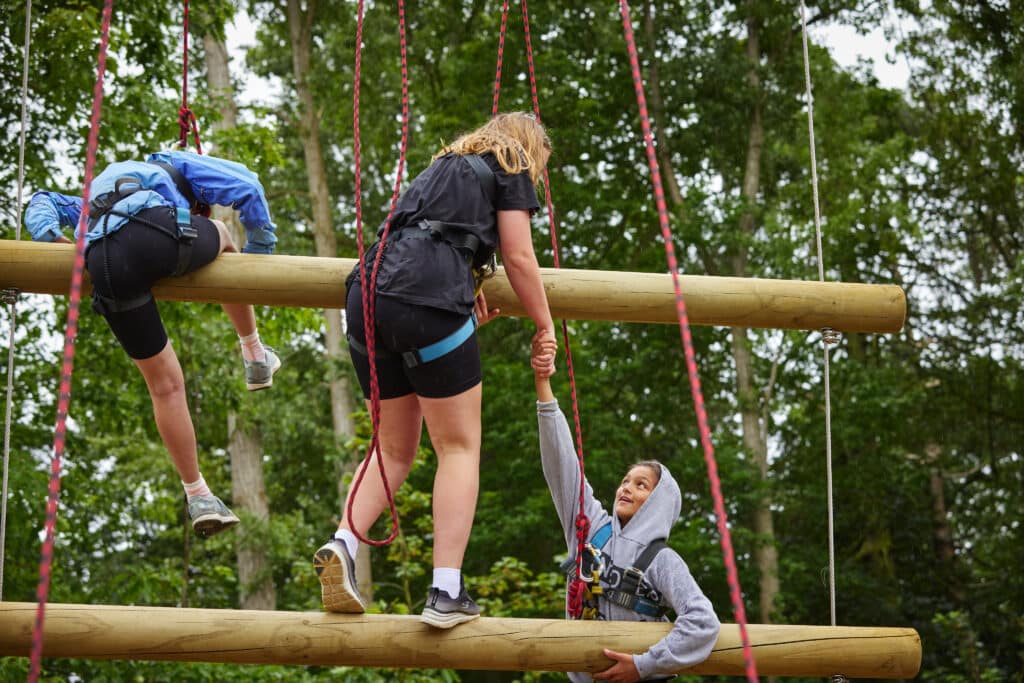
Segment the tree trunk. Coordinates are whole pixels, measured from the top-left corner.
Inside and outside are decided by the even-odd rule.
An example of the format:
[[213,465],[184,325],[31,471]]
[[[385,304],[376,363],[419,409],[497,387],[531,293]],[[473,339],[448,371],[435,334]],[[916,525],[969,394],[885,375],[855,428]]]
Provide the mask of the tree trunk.
[[[267,527],[269,523],[269,510],[262,468],[262,440],[259,428],[246,424],[232,409],[227,416],[228,448],[231,465],[233,506],[244,513],[237,532],[238,544],[237,564],[240,589],[240,608],[272,610],[276,608],[276,591],[273,584],[269,558],[261,539],[267,538]],[[237,108],[231,83],[227,48],[223,42],[208,34],[203,36],[206,59],[208,85],[222,118],[212,126],[213,130],[231,129],[237,125]],[[215,207],[213,216],[227,225],[236,244],[244,244],[244,236],[235,211],[227,207]]]
[[[744,445],[756,467],[760,482],[768,482],[767,435],[754,385],[752,357],[746,328],[733,327],[731,331]],[[744,236],[753,234],[755,227],[754,205],[758,195],[764,135],[762,118],[760,81],[757,69],[760,57],[759,26],[756,18],[751,17],[747,22],[747,55],[750,66],[747,77],[753,99],[750,115],[747,155],[742,188],[742,195],[747,207],[740,220],[740,228]],[[779,591],[778,562],[771,510],[771,497],[766,495],[760,499],[754,512],[752,522],[758,541],[753,553],[759,572],[759,610],[762,623],[770,623]],[[644,31],[650,53],[649,78],[652,110],[657,128],[664,131],[664,109],[658,79],[654,26],[649,1],[644,10]],[[681,207],[683,199],[671,162],[667,141],[662,134],[657,152],[668,198],[676,208]],[[729,265],[732,275],[746,278],[747,250],[741,242]],[[708,251],[698,246],[698,250],[708,272],[717,273],[720,269]]]
[[[755,229],[754,207],[758,196],[764,135],[762,116],[760,79],[757,70],[760,58],[759,27],[757,18],[747,18],[747,55],[749,66],[747,78],[751,91],[752,103],[750,116],[746,164],[741,192],[746,208],[740,219],[740,227],[743,237],[752,235]],[[734,327],[731,332],[744,445],[756,467],[761,484],[767,484],[769,468],[765,429],[761,422],[758,398],[754,385],[752,356],[746,328]],[[766,493],[758,500],[752,520],[757,542],[754,549],[754,557],[759,573],[759,609],[761,623],[771,624],[776,598],[779,592],[778,558],[774,534],[770,495]],[[732,275],[746,276],[747,246],[740,244],[732,258]]]
[[[312,207],[316,256],[334,257],[338,255],[320,136],[319,113],[307,78],[310,70],[312,47],[312,25],[317,7],[317,0],[308,0],[304,11],[299,0],[288,0],[287,7],[292,60],[296,91],[300,112],[299,132],[302,140],[307,172],[308,191]],[[343,443],[351,438],[355,432],[351,416],[354,406],[351,389],[346,377],[337,370],[347,360],[340,310],[324,309],[326,327],[325,344],[330,376],[329,385],[333,428],[337,444]],[[358,587],[366,599],[372,600],[372,576],[369,552],[361,548],[356,557],[356,576]],[[338,471],[339,499],[344,501],[345,487],[341,484],[345,471]],[[345,470],[353,471],[358,463],[351,463]]]
[[942,447],[935,443],[929,443],[925,449],[929,470],[929,489],[932,503],[933,543],[935,558],[939,565],[948,588],[949,596],[958,609],[966,607],[967,599],[967,590],[960,578],[954,538],[950,522],[945,497],[944,476],[939,461]]
[[666,194],[673,205],[678,208],[684,208],[684,201],[671,161],[665,123],[664,102],[661,93],[654,24],[651,9],[651,4],[648,0],[644,5],[643,28],[649,56],[648,78],[651,108],[654,125],[654,134],[661,144],[657,145],[656,152]]
[[240,593],[240,608],[247,609],[273,610],[276,606],[276,591],[272,579],[272,573],[263,541],[267,536],[269,521],[269,508],[264,482],[261,457],[262,443],[259,430],[248,426],[233,412],[228,415],[229,442],[228,448],[231,459],[233,502],[236,507],[246,512],[238,529],[237,536],[239,540],[237,558]]

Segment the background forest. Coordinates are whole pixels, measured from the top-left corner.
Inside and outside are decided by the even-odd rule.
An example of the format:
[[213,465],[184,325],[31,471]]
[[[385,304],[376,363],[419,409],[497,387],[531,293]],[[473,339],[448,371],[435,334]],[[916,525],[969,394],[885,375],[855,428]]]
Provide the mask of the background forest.
[[[837,614],[841,625],[913,626],[923,638],[922,682],[1022,681],[1024,665],[1024,463],[1024,262],[1024,6],[1003,0],[825,0],[807,5],[810,26],[845,25],[866,32],[884,28],[911,75],[905,90],[882,88],[869,64],[841,68],[823,43],[810,46],[826,279],[901,285],[908,295],[908,322],[898,335],[844,335],[831,354]],[[197,540],[186,525],[182,491],[156,432],[144,383],[99,317],[86,312],[80,323],[51,597],[54,602],[318,610],[321,602],[310,556],[336,525],[343,489],[370,436],[336,311],[258,308],[263,339],[283,352],[284,367],[271,391],[246,394],[233,330],[214,304],[160,304],[187,379],[205,476],[245,518],[236,532]],[[682,272],[809,280],[818,278],[798,2],[645,1],[631,8]],[[189,102],[199,118],[205,152],[241,161],[260,173],[278,229],[280,254],[356,256],[352,108],[357,3],[286,0],[210,0],[190,4]],[[693,331],[747,608],[752,622],[828,624],[829,610],[823,370],[820,333],[701,327]],[[539,2],[528,9],[541,113],[554,141],[550,180],[564,267],[664,273],[665,264],[617,2]],[[676,326],[570,322],[588,474],[599,496],[609,497],[626,463],[655,456],[671,468],[684,491],[684,510],[671,538],[725,622],[734,621]],[[490,616],[560,617],[564,545],[539,465],[527,322],[502,318],[480,332],[485,374],[481,498],[466,565],[471,590]],[[16,307],[11,444],[3,600],[34,601],[67,298],[22,295]],[[406,183],[442,142],[486,120],[491,107],[502,3],[479,0],[424,0],[407,5],[411,122]],[[24,202],[36,188],[80,193],[102,8],[100,0],[33,1]],[[181,2],[115,2],[97,166],[162,148],[176,139],[181,90]],[[387,212],[398,156],[401,102],[398,18],[392,3],[366,4],[361,101],[364,221],[372,230]],[[564,680],[561,675],[46,660],[43,677],[53,681]],[[360,556],[359,576],[380,612],[419,612],[429,582],[432,455],[425,439],[422,456],[398,499],[403,532],[393,545]],[[16,199],[25,3],[3,0],[0,4],[1,237],[14,240],[22,208]],[[511,8],[500,108],[532,110],[520,6]],[[229,59],[225,30],[238,12],[257,28],[255,43]],[[546,214],[536,220],[535,244],[542,266],[554,261]],[[0,659],[0,679],[24,681],[27,659]],[[566,407],[570,396],[563,359],[554,389]],[[9,308],[0,312],[6,387]],[[253,74],[275,86],[267,92],[243,86]]]

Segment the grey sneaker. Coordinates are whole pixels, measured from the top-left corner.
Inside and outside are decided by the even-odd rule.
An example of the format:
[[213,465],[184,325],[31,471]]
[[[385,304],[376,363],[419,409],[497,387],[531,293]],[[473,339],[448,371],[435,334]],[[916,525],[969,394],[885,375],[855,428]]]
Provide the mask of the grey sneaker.
[[317,550],[314,556],[314,566],[322,587],[322,600],[325,611],[356,614],[366,612],[356,584],[354,563],[348,552],[344,542],[333,538]]
[[239,518],[216,496],[194,496],[188,500],[188,511],[192,522],[192,526],[196,533],[202,536],[212,536],[233,526],[239,522]]
[[250,392],[270,387],[273,383],[273,376],[281,366],[281,362],[275,351],[264,343],[265,361],[250,361],[243,358],[246,378],[246,387]]
[[458,624],[473,620],[480,616],[480,608],[469,596],[462,582],[458,598],[453,599],[450,594],[435,587],[430,588],[426,604],[421,615],[421,622],[436,628],[448,629]]

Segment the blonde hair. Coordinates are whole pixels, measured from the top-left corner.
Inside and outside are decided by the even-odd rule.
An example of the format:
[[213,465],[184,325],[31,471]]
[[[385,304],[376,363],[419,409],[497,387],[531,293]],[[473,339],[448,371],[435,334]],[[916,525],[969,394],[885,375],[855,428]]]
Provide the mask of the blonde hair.
[[433,158],[437,158],[452,153],[460,155],[493,153],[503,169],[510,174],[528,172],[533,183],[537,184],[543,171],[547,156],[551,150],[551,142],[543,127],[532,114],[521,112],[511,112],[497,115],[475,130],[461,136],[449,145],[445,145]]

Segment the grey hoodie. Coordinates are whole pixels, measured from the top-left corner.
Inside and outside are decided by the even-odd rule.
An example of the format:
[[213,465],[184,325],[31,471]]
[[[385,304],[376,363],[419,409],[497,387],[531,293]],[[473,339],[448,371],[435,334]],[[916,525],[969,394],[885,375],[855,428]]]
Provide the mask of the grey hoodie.
[[[669,547],[657,554],[645,572],[640,591],[652,599],[670,607],[677,615],[672,630],[646,652],[634,655],[633,659],[641,680],[671,674],[704,661],[710,654],[717,640],[720,624],[711,604],[694,580],[682,558]],[[584,511],[590,521],[591,535],[611,520],[613,534],[603,548],[605,565],[624,569],[630,567],[646,546],[655,539],[666,539],[681,510],[681,494],[678,486],[668,469],[662,467],[659,483],[623,530],[616,515],[611,514],[595,499],[590,484],[585,482]],[[576,554],[575,520],[579,498],[580,471],[569,426],[556,401],[545,402],[537,401],[542,467],[564,534],[570,556]],[[610,620],[649,621],[656,620],[615,604],[602,595],[598,599],[599,618]],[[593,680],[588,673],[570,673],[568,678],[577,683]],[[615,572],[603,572],[601,585],[606,585],[606,574],[614,576]]]

